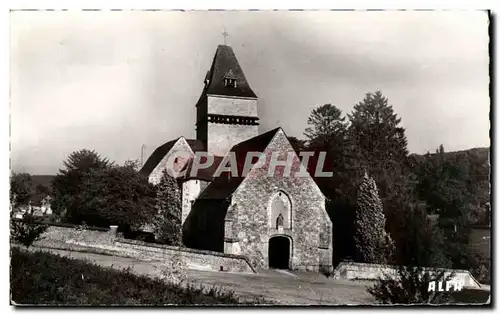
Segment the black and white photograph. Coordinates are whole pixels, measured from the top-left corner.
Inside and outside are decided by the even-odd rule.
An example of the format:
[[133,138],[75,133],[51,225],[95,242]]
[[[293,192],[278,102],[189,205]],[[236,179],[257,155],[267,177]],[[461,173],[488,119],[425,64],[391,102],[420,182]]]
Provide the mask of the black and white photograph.
[[392,306],[492,306],[491,134],[492,88],[492,12],[485,10],[170,10],[163,9],[17,10],[9,12],[9,166],[9,298],[11,307],[40,306],[216,306],[274,307],[292,306],[369,307]]

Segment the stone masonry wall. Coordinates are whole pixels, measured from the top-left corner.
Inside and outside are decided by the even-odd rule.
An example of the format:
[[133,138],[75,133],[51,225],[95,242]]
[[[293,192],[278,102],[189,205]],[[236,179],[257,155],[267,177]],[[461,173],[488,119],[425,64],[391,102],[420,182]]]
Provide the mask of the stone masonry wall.
[[221,123],[208,123],[208,135],[207,146],[208,152],[218,156],[223,156],[235,145],[241,142],[245,141],[258,135],[258,125],[219,124]]
[[43,239],[34,243],[38,246],[49,246],[51,247],[62,243],[65,244],[78,244],[82,245],[89,244],[98,244],[109,245],[114,243],[116,236],[113,232],[105,229],[91,229],[79,230],[70,227],[54,226],[49,226],[45,233],[43,235]]
[[201,181],[197,179],[192,179],[194,180],[189,180],[182,183],[182,223],[183,225],[192,208],[192,204],[196,199],[199,195],[201,190]]
[[[238,213],[234,215],[234,219],[226,229],[232,229],[231,233],[237,238],[237,246],[241,254],[247,256],[254,266],[268,268],[268,249],[269,239],[275,235],[286,235],[292,239],[291,268],[296,269],[318,270],[320,265],[325,263],[324,256],[332,256],[332,248],[331,241],[328,249],[319,250],[319,236],[322,224],[326,224],[331,232],[332,224],[325,210],[325,198],[311,177],[281,177],[278,166],[274,177],[267,176],[271,154],[274,150],[281,153],[279,160],[286,160],[287,152],[294,152],[283,131],[279,130],[265,151],[266,157],[266,162],[265,166],[251,171],[234,194],[231,202]],[[279,191],[285,192],[291,201],[292,229],[276,230],[275,226],[269,224],[270,202],[272,196]],[[292,173],[299,171],[300,160],[295,156]],[[321,263],[319,257],[323,257]]]
[[178,171],[184,167],[188,160],[187,156],[195,156],[191,149],[189,145],[182,136],[174,145],[168,153],[164,157],[161,161],[151,173],[149,176],[149,182],[155,185],[160,182],[163,170],[167,167],[168,161],[171,158],[179,157],[177,165],[175,166],[175,170]]
[[[391,277],[396,277],[397,273],[396,269],[394,267],[376,264],[372,264],[352,262],[342,262],[336,267],[334,278],[338,279],[353,280],[376,280],[380,277],[384,278]],[[453,271],[455,275],[452,280],[457,280],[464,283],[464,287],[477,288],[481,286],[468,270],[456,270],[446,269],[445,276],[450,275]]]
[[131,257],[143,260],[167,260],[174,255],[184,260],[189,268],[193,269],[219,271],[244,272],[254,273],[255,272],[247,259],[243,257],[235,255],[231,255],[215,252],[200,250],[155,244],[150,244],[134,240],[118,239],[116,243],[120,250]]
[[[257,136],[259,134],[258,125],[221,124],[217,123],[207,123],[207,151],[215,155],[223,156],[236,144]],[[257,99],[242,98],[234,97],[229,97],[207,96],[207,114],[229,115],[251,117],[258,117],[257,108]]]
[[230,115],[239,116],[256,117],[258,116],[257,109],[257,99],[245,98],[233,97],[211,96],[207,96],[207,110],[208,114]]
[[231,255],[215,252],[178,247],[149,243],[134,240],[130,240],[118,237],[114,231],[103,229],[93,230],[89,229],[83,230],[79,230],[69,227],[53,226],[49,226],[42,240],[35,242],[34,246],[44,248],[51,248],[65,250],[70,250],[92,252],[109,255],[127,257],[148,261],[160,261],[167,260],[174,255],[185,259],[188,268],[206,270],[221,271],[247,272],[255,272],[248,259],[244,257],[235,255]]

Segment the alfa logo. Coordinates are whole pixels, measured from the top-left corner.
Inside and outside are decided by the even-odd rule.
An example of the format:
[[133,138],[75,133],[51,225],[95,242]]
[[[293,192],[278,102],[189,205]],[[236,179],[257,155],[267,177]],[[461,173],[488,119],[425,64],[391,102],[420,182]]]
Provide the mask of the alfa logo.
[[461,291],[463,287],[463,281],[454,280],[452,281],[433,281],[429,282],[428,287],[428,292],[440,292],[457,291]]

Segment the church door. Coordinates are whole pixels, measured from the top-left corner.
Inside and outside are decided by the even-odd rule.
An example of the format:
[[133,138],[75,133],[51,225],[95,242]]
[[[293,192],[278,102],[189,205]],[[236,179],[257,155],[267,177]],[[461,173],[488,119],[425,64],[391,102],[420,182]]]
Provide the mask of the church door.
[[289,238],[281,236],[274,236],[269,241],[268,253],[269,261],[269,268],[285,269],[289,269],[290,253],[290,242]]

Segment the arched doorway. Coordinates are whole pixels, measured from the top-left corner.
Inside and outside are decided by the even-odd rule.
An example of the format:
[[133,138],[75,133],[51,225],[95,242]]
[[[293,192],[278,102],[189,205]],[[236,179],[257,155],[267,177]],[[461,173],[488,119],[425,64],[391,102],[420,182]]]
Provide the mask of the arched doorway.
[[289,237],[279,236],[275,236],[271,238],[270,237],[268,250],[269,266],[270,268],[285,269],[289,269],[290,255],[290,250],[291,246]]

